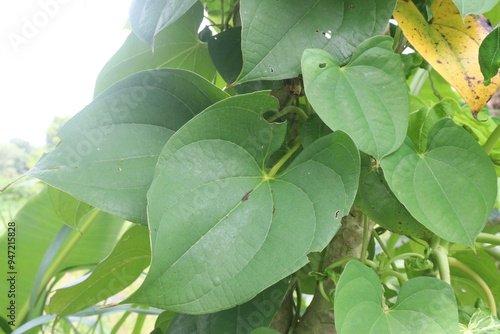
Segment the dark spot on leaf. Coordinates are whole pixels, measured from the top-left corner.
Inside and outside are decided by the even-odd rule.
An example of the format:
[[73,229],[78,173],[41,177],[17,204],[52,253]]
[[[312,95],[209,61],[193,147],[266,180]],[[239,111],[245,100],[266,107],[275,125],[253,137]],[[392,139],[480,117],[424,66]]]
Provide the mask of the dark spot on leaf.
[[339,218],[340,210],[337,210],[335,213],[335,219],[338,219]]
[[325,63],[320,63],[319,66],[319,68],[325,68],[327,64]]
[[249,199],[249,195],[253,192],[253,189],[249,191],[242,197],[241,201],[245,201]]
[[314,31],[317,33],[320,31],[317,29]]
[[442,61],[439,60],[435,61],[439,64],[442,64]]
[[274,68],[270,65],[268,65],[268,69],[269,68],[271,73],[274,73]]
[[357,7],[353,5],[349,5],[349,9],[353,9]]
[[272,214],[274,214],[276,210],[275,207],[273,207]]

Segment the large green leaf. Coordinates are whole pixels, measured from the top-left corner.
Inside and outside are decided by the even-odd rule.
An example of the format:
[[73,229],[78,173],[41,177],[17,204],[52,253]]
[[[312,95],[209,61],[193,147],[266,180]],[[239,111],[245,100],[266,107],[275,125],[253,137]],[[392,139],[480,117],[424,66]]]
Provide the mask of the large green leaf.
[[428,144],[425,152],[416,151],[410,139],[406,140],[399,150],[384,158],[381,163],[387,182],[397,198],[404,204],[413,217],[437,235],[449,241],[465,244],[472,246],[477,235],[484,227],[496,197],[496,177],[493,165],[488,156],[477,142],[467,131],[453,123],[451,119],[441,119],[429,131],[427,140]]
[[87,213],[94,208],[90,205],[80,201],[76,199],[72,196],[58,189],[49,186],[48,189],[49,193],[52,203],[53,208],[58,217],[68,225],[74,228],[78,228],[79,222]]
[[152,265],[144,283],[129,301],[141,303],[179,312],[195,314],[213,312],[232,307],[250,299],[266,288],[305,265],[308,253],[323,250],[339,227],[341,217],[348,213],[357,189],[359,174],[359,154],[352,140],[341,131],[324,137],[312,144],[295,159],[283,173],[274,175],[265,169],[267,159],[282,146],[286,129],[286,124],[269,124],[262,117],[262,113],[277,108],[277,101],[266,93],[262,92],[228,98],[207,109],[183,127],[166,145],[159,158],[154,181],[148,193],[148,214],[152,243]]
[[464,17],[470,14],[481,14],[485,13],[489,11],[497,4],[498,0],[482,0],[478,1],[462,0],[452,0],[460,12],[461,16]]
[[[59,231],[65,224],[54,212],[48,191],[44,189],[41,193],[32,198],[17,214],[14,220],[16,233],[15,244],[16,263],[13,271],[17,272],[16,283],[16,293],[17,325],[26,316],[29,306],[29,299],[33,284],[44,254]],[[53,268],[58,271],[81,266],[91,266],[103,259],[110,251],[122,227],[123,220],[100,212],[90,228],[86,230],[70,253],[65,255],[65,259],[58,268]],[[0,296],[0,304],[9,305],[8,292],[9,285],[2,284],[2,292]],[[0,245],[1,249],[7,249],[7,233],[0,238]],[[4,270],[1,277],[4,283],[8,277],[8,273]],[[72,230],[71,234],[80,234],[80,231]]]
[[500,27],[498,27],[488,34],[482,42],[479,49],[479,62],[481,71],[484,77],[484,84],[488,86],[491,82],[491,78],[499,75],[500,61]]
[[228,95],[198,75],[187,71],[175,69],[158,69],[135,74],[115,84],[65,124],[58,134],[62,141],[55,150],[44,156],[40,160],[28,173],[73,196],[102,210],[134,222],[146,224],[146,193],[151,183],[158,155],[170,136],[187,121],[202,110]]
[[379,159],[397,149],[404,140],[408,123],[409,105],[404,73],[399,55],[392,52],[392,38],[379,36],[369,39],[358,46],[349,64],[341,68],[334,57],[323,50],[309,49],[304,52],[302,59],[302,68],[306,95],[314,108],[323,121],[333,130],[342,130],[349,134],[361,150]]
[[377,224],[393,232],[409,236],[425,239],[430,238],[433,234],[418,222],[398,200],[390,190],[385,180],[381,169],[371,165],[370,157],[365,154],[361,154],[361,171],[359,189],[356,198],[356,205]]
[[249,301],[243,304],[230,309],[211,314],[195,315],[180,314],[173,320],[165,334],[184,334],[188,333],[205,334],[219,334],[223,333],[240,334],[249,334],[256,328],[269,325],[281,304],[288,287],[288,280],[285,279],[268,288]]
[[47,313],[56,314],[63,316],[75,313],[83,310],[105,299],[110,297],[124,289],[134,282],[149,264],[150,260],[149,231],[145,226],[135,225],[124,234],[110,254],[94,268],[91,274],[84,280],[75,285],[57,290],[54,296],[51,297],[50,303],[47,308]]
[[[232,84],[237,78],[242,69],[243,61],[241,47],[241,27],[235,27],[211,37],[208,42],[209,53],[213,63],[226,83]],[[260,81],[247,82],[239,85],[233,88],[240,94],[263,90],[280,89],[282,85],[281,81]]]
[[347,63],[357,45],[368,38],[382,33],[387,25],[395,6],[395,0],[357,0],[353,1],[333,0],[318,0],[314,1],[292,0],[284,1],[242,0],[240,10],[243,28],[242,33],[243,69],[237,81],[241,82],[266,79],[282,79],[296,77],[300,72],[300,62],[303,51],[307,48],[318,48],[323,49],[334,55],[335,60],[342,65]]
[[118,81],[139,71],[157,68],[180,68],[192,71],[211,81],[215,78],[216,71],[210,59],[207,44],[199,41],[197,31],[203,17],[202,5],[198,3],[176,22],[159,33],[156,37],[154,50],[140,39],[132,32],[121,47],[106,64],[101,71],[97,79],[94,94],[96,96]]
[[197,0],[134,0],[131,6],[130,14],[129,18],[130,24],[134,32],[144,41],[153,46],[155,42],[155,36],[164,28],[175,22],[197,2]]
[[410,280],[401,287],[395,306],[389,310],[385,309],[382,303],[382,286],[375,272],[357,261],[350,261],[346,267],[340,278],[335,293],[335,301],[336,329],[339,334],[357,334],[361,333],[380,334],[394,333],[403,334],[458,334],[458,312],[454,294],[452,289],[446,282],[430,277],[418,277]]

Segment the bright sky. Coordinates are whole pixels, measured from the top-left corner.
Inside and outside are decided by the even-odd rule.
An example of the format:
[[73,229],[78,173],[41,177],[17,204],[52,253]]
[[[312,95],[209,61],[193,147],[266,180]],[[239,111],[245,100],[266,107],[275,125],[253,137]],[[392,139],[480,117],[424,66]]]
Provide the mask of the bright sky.
[[129,32],[125,29],[131,0],[32,0],[12,1],[0,1],[0,142],[5,142],[14,137],[21,138],[35,144],[43,144],[45,140],[45,133],[54,116],[74,115],[90,102],[92,98],[95,81],[100,70],[106,62],[122,44]]

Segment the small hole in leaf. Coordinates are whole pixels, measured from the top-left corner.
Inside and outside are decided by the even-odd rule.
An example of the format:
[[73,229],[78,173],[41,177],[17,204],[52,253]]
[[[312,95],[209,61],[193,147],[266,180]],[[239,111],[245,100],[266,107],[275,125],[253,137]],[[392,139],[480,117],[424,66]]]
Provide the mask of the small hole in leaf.
[[328,65],[325,63],[320,63],[319,66],[319,68],[324,68]]

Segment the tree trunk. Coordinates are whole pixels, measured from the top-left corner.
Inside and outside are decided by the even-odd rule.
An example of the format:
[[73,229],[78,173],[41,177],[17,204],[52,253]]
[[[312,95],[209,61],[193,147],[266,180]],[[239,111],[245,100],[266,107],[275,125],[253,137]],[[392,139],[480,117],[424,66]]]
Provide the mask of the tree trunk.
[[[324,259],[323,268],[343,258],[350,257],[360,257],[363,238],[364,215],[354,207],[349,214],[342,219],[341,227],[329,245]],[[312,301],[300,321],[294,334],[336,334],[334,316],[329,302],[324,299],[317,287]],[[333,280],[329,279],[324,281],[324,289],[328,294],[334,287]],[[370,232],[373,224],[369,224]]]

